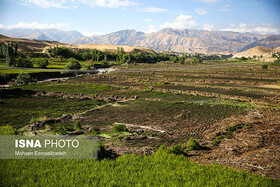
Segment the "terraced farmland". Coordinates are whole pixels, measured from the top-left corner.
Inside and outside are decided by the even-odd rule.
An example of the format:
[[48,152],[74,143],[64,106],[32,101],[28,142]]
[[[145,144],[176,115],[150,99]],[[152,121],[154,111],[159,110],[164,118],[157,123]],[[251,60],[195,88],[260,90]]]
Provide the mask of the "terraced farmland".
[[[190,138],[195,138],[204,149],[187,151],[189,159],[205,164],[218,164],[249,171],[278,179],[280,175],[279,151],[280,137],[279,121],[280,115],[280,66],[271,66],[264,70],[260,64],[230,63],[222,63],[218,64],[205,64],[192,66],[176,64],[168,65],[156,64],[141,64],[117,67],[117,71],[108,74],[86,75],[74,78],[46,83],[11,87],[23,90],[29,94],[19,96],[4,93],[0,98],[1,106],[1,125],[11,125],[22,134],[36,133],[40,134],[49,133],[75,133],[74,124],[80,122],[84,134],[96,134],[109,151],[117,155],[132,153],[140,155],[147,154],[152,154],[162,145],[171,147],[179,144],[183,147],[188,144]],[[126,127],[125,132],[115,132],[113,126],[121,124]],[[58,121],[46,120],[64,115],[72,116]],[[35,126],[31,118],[32,115],[37,117],[37,122],[42,126]],[[9,121],[12,117],[16,120],[24,118],[20,124]],[[16,102],[17,109],[13,109]],[[24,109],[28,114],[22,113]]]

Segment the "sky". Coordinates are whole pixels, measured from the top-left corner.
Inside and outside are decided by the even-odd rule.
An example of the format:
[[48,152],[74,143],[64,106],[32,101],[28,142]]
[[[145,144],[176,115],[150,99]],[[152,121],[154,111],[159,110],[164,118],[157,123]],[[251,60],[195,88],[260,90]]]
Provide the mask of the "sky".
[[26,28],[39,29],[53,28],[68,31],[78,31],[87,36],[110,33],[126,29],[133,29],[147,33],[155,32],[164,28],[183,29],[217,30],[222,31],[249,32],[264,34],[280,34],[280,0],[0,0],[0,29]]

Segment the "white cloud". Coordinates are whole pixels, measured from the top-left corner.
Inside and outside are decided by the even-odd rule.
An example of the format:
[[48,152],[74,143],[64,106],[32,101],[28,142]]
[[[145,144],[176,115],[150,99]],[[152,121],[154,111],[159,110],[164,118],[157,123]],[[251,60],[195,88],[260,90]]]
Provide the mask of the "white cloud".
[[195,12],[200,15],[205,15],[209,13],[204,9],[200,8],[196,8],[198,9],[195,9]]
[[62,8],[64,9],[75,8],[79,5],[77,4],[83,4],[87,5],[91,7],[100,7],[113,8],[126,7],[134,5],[137,5],[137,3],[133,2],[130,0],[22,0],[20,1],[26,4],[33,4],[40,7],[45,8]]
[[198,25],[197,24],[191,15],[181,15],[177,17],[174,21],[175,22],[169,23],[171,22],[167,22],[159,27],[163,28],[167,28],[180,29],[185,29],[194,28]]
[[80,3],[88,5],[92,7],[100,7],[113,8],[126,7],[136,5],[138,4],[129,0],[79,0]]
[[151,22],[153,20],[150,18],[146,19],[143,21]]
[[20,1],[26,4],[30,3],[43,8],[60,8],[64,9],[75,8],[76,6],[76,5],[71,3],[71,1],[63,0],[22,0]]
[[28,23],[22,22],[20,22],[14,25],[4,25],[0,24],[0,28],[3,29],[13,29],[17,28],[32,29],[60,29],[65,28],[69,25],[66,23],[59,23],[55,24],[43,23],[42,24],[37,22]]
[[212,24],[203,24],[202,29],[203,27],[203,31],[204,30],[212,31],[214,27],[214,25]]
[[219,10],[221,11],[229,11],[230,9],[230,4],[226,4],[222,9]]
[[280,29],[273,26],[274,25],[264,23],[260,25],[253,24],[249,24],[249,25],[244,23],[240,23],[240,25],[231,24],[228,28],[223,29],[223,31],[229,31],[245,33],[243,32],[249,32],[263,34],[278,34],[280,33]]
[[148,30],[143,32],[148,33],[156,32],[158,30],[158,26],[153,24],[150,24]]
[[200,0],[207,3],[214,3],[222,1],[223,0]]
[[138,9],[138,11],[145,12],[153,12],[151,13],[165,12],[169,10],[161,8],[153,7],[145,7],[147,8],[142,8]]

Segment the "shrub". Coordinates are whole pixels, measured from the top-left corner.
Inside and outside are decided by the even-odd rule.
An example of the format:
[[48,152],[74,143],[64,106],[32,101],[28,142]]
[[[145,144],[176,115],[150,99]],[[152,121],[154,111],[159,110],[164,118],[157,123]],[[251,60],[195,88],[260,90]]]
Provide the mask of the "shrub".
[[20,75],[19,73],[15,81],[13,82],[16,84],[26,84],[32,82],[33,80],[29,74],[20,73]]
[[29,123],[33,123],[43,121],[47,119],[47,116],[42,116],[40,117],[35,117],[37,118],[32,117],[30,121],[29,122]]
[[218,136],[211,142],[214,144],[218,145],[220,143],[221,139],[223,139],[227,137],[225,136],[220,135],[222,136]]
[[23,67],[32,68],[33,67],[33,63],[29,60],[25,58],[19,57],[14,61],[16,62],[15,65],[17,67]]
[[95,68],[93,66],[89,64],[85,64],[82,69],[85,70],[90,70]]
[[62,126],[60,126],[52,132],[54,133],[52,134],[57,135],[55,134],[62,135],[66,135],[67,133],[66,129]]
[[190,138],[189,141],[190,142],[186,145],[186,149],[187,151],[192,150],[201,150],[202,148],[202,147],[197,141],[192,138]]
[[115,124],[112,129],[114,132],[126,132],[127,130],[126,126],[123,124]]
[[180,144],[173,146],[167,150],[168,153],[179,154],[186,154],[182,149],[182,145]]
[[246,61],[248,59],[245,57],[241,57],[240,60],[242,61]]
[[80,122],[81,121],[77,121],[76,123],[75,121],[74,128],[76,130],[81,130],[82,128]]
[[264,64],[263,66],[262,64],[262,69],[268,69],[268,65]]
[[81,67],[81,64],[78,62],[79,61],[74,58],[70,58],[67,60],[67,64],[63,67],[66,69],[81,69],[82,65]]
[[41,59],[37,59],[36,61],[37,65],[41,68],[46,68],[49,64],[48,59],[43,58]]

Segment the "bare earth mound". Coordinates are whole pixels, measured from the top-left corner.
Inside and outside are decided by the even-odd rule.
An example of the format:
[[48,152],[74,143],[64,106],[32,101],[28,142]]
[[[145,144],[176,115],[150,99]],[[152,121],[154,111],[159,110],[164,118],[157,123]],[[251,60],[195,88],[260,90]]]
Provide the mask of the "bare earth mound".
[[133,53],[137,53],[139,52],[145,54],[156,54],[154,50],[144,47],[138,47],[123,45],[117,45],[99,44],[79,44],[81,45],[77,45],[71,46],[71,48],[86,49],[95,49],[103,51],[112,52],[117,52],[117,48],[119,47],[120,49],[121,47],[123,48],[125,52]]
[[238,53],[233,56],[233,58],[238,57],[236,58],[245,57],[249,57],[265,55],[269,53],[276,52],[272,49],[270,49],[262,46],[259,46],[252,48],[242,52]]

